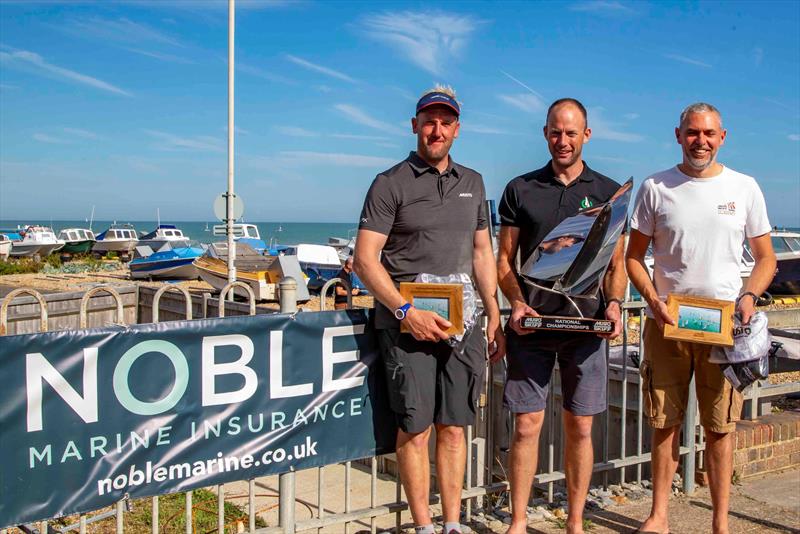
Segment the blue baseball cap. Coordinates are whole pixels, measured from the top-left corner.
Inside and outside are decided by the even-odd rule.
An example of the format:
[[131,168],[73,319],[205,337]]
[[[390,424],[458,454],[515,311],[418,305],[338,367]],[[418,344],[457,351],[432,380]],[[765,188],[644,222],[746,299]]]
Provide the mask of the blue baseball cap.
[[419,114],[419,112],[428,107],[435,105],[443,105],[452,109],[458,117],[460,114],[460,107],[458,103],[454,98],[443,92],[430,92],[421,97],[416,106],[416,113]]

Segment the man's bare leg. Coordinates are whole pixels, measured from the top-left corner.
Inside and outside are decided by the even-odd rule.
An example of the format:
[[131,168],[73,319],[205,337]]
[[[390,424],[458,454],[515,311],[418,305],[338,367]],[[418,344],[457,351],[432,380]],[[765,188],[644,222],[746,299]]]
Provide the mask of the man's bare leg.
[[420,433],[407,433],[399,429],[396,444],[396,451],[401,480],[413,519],[416,526],[432,524],[429,506],[430,492],[430,464],[428,450],[428,443],[431,427]]
[[639,530],[665,533],[669,531],[668,522],[668,505],[673,479],[678,465],[679,449],[680,425],[663,429],[653,429],[652,446],[652,463],[653,495],[650,515],[641,526]]
[[591,478],[593,467],[593,453],[591,435],[593,416],[577,416],[566,410],[562,410],[563,422],[565,433],[565,470],[567,486],[568,514],[566,530],[567,534],[583,534],[583,513]]
[[715,433],[706,429],[706,450],[705,457],[708,470],[709,487],[712,499],[713,513],[712,530],[714,534],[728,534],[728,514],[731,480],[733,468],[733,442],[732,433],[726,434]]
[[527,507],[537,466],[539,438],[544,418],[544,410],[536,412],[515,414],[515,428],[511,447],[510,464],[510,477],[512,512],[512,522],[506,534],[518,534],[526,532],[527,526]]
[[444,521],[446,523],[460,523],[461,498],[464,481],[466,454],[466,447],[463,427],[437,424],[436,447],[436,469],[441,498]]

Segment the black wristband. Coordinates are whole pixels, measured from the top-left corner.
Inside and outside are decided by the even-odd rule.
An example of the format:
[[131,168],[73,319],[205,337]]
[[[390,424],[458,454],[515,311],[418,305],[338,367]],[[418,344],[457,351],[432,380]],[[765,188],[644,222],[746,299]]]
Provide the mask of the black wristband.
[[616,302],[619,306],[621,310],[623,306],[623,302],[621,299],[617,298],[611,298],[606,301],[606,306],[607,306],[613,302]]
[[737,299],[737,304],[743,297],[747,296],[751,296],[753,300],[753,304],[756,305],[759,297],[754,293],[749,291],[748,291],[739,295]]

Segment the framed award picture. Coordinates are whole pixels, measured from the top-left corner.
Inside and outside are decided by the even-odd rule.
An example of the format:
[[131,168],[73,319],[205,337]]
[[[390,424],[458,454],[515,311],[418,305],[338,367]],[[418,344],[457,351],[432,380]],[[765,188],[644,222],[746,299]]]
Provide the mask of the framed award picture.
[[[417,309],[434,312],[450,322],[452,326],[444,332],[451,335],[456,335],[464,333],[463,310],[463,284],[415,283],[401,282],[399,290],[400,294]],[[401,332],[408,332],[406,322],[401,322]]]
[[676,294],[669,294],[667,300],[668,314],[675,321],[675,325],[664,324],[664,337],[668,339],[726,346],[733,346],[733,315],[735,311],[735,303],[730,301]]

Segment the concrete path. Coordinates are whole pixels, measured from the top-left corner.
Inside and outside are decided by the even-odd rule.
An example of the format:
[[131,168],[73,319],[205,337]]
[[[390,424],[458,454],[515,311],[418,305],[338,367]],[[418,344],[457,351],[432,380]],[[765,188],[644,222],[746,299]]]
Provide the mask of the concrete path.
[[[772,533],[791,533],[800,534],[800,470],[795,469],[781,473],[747,480],[733,487],[730,510],[730,525],[732,534],[757,532]],[[709,533],[712,515],[710,495],[707,488],[700,488],[694,495],[674,497],[670,502],[670,533],[675,534]],[[648,515],[651,501],[647,500],[617,505],[589,516],[594,528],[588,531],[592,534],[633,532]],[[563,529],[552,522],[544,521],[531,524],[527,532],[547,534],[564,533]],[[503,528],[491,530],[503,532]]]
[[[733,487],[730,511],[731,533],[789,533],[800,534],[800,470],[796,469],[747,480]],[[671,534],[710,533],[711,516],[711,499],[707,488],[700,488],[694,495],[673,497],[670,503]],[[650,499],[644,499],[610,507],[586,516],[593,522],[589,534],[622,533],[633,532],[649,513]],[[297,495],[296,518],[298,522],[317,517],[317,474],[315,469],[297,473]],[[345,511],[345,471],[343,465],[325,467],[324,484],[326,514]],[[259,479],[258,497],[256,505],[260,515],[270,525],[277,525],[277,476]],[[351,510],[369,507],[371,498],[369,467],[354,463],[351,472]],[[376,501],[377,505],[396,502],[396,483],[387,477],[380,476],[376,486]],[[352,522],[347,532],[342,525],[323,528],[322,533],[369,534],[370,520]],[[563,533],[564,529],[554,521],[538,521],[530,523],[528,533],[555,534]],[[480,534],[492,532],[504,533],[507,526],[498,520],[487,523],[471,523],[472,530]],[[246,486],[231,484],[225,487],[228,499],[246,505]],[[379,531],[393,531],[397,517],[392,514],[376,518],[375,525]],[[401,522],[406,533],[413,533],[410,513],[402,512]],[[441,511],[438,506],[432,506],[432,512],[438,515]]]

